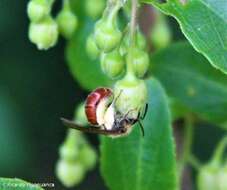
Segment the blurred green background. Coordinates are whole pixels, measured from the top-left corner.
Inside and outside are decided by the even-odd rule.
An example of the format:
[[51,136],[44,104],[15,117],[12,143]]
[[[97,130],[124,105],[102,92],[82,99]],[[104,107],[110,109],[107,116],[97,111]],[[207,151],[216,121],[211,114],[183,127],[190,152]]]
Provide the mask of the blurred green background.
[[[64,42],[62,39],[56,47],[48,51],[38,51],[35,46],[30,43],[27,36],[28,22],[26,14],[26,5],[28,1],[24,0],[0,0],[0,177],[16,177],[24,179],[31,182],[38,182],[42,183],[47,182],[55,183],[55,189],[65,189],[58,181],[55,176],[55,165],[58,158],[58,149],[65,137],[66,129],[61,123],[59,119],[62,116],[72,118],[75,107],[87,93],[83,91],[73,79],[68,71],[64,58]],[[103,189],[103,184],[98,172],[94,171],[89,173],[84,183],[73,189],[87,189],[92,186],[95,189]],[[55,6],[59,6],[60,0]]]
[[[84,98],[88,92],[83,91],[73,79],[68,70],[64,57],[64,40],[61,39],[56,47],[48,51],[38,51],[34,45],[30,43],[27,36],[28,22],[26,14],[26,8],[27,0],[0,0],[0,177],[16,177],[24,179],[31,182],[38,182],[42,183],[47,182],[55,183],[55,189],[65,189],[58,181],[55,176],[55,165],[58,158],[58,149],[65,137],[66,130],[62,125],[59,119],[62,116],[72,118],[75,106]],[[220,129],[200,123],[196,129],[194,149],[197,156],[202,160],[207,160],[210,156],[215,145],[222,133]],[[106,189],[98,171],[98,165],[96,170],[88,174],[84,182],[79,186],[73,189],[83,190],[92,188],[94,190]],[[171,20],[172,25],[176,31],[175,38],[182,38],[177,25]],[[96,137],[92,136],[90,139],[97,148],[97,143]],[[61,1],[57,1],[56,8],[60,5]]]

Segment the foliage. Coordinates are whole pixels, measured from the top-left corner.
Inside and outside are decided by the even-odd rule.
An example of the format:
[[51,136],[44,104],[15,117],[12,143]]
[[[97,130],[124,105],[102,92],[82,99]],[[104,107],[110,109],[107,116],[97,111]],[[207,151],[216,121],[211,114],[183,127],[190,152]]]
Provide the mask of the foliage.
[[150,73],[154,74],[161,82],[167,90],[167,94],[175,99],[191,111],[197,114],[204,119],[208,120],[214,123],[222,123],[226,122],[227,114],[226,110],[227,102],[227,77],[219,71],[214,69],[209,65],[207,60],[193,49],[187,42],[179,42],[172,45],[165,49],[159,51],[152,55],[151,58]]
[[0,178],[0,189],[3,190],[13,190],[11,189],[20,190],[43,190],[42,188],[36,185],[28,183],[20,179],[16,179]]
[[[74,78],[84,90],[91,91],[100,86],[113,88],[115,98],[112,102],[114,106],[114,113],[128,124],[120,126],[115,125],[111,129],[131,126],[129,121],[133,121],[132,132],[123,137],[115,139],[104,137],[100,137],[100,169],[107,186],[111,190],[179,190],[183,168],[188,164],[194,166],[198,173],[197,182],[199,190],[205,190],[207,186],[207,175],[211,182],[217,179],[221,184],[218,188],[222,189],[226,187],[223,179],[226,175],[225,163],[221,160],[203,165],[195,158],[192,152],[193,129],[196,122],[202,120],[207,121],[226,128],[227,108],[227,16],[226,12],[227,2],[220,0],[168,0],[164,3],[157,0],[107,0],[105,5],[105,0],[88,0],[84,2],[63,0],[56,19],[52,14],[54,0],[29,0],[27,12],[30,20],[29,35],[30,41],[36,45],[40,50],[46,50],[57,44],[60,34],[67,40],[66,51],[66,58],[69,70]],[[96,153],[80,132],[75,133],[70,130],[64,142],[60,148],[60,157],[57,167],[57,176],[64,185],[70,187],[81,182],[86,172],[94,167],[96,160]],[[144,3],[151,4],[163,12],[153,11],[154,20],[151,24],[149,38],[145,39],[145,35],[141,32],[137,17],[139,5]],[[175,143],[172,132],[172,122],[182,119],[185,132],[183,146],[180,157],[176,158]],[[171,42],[172,34],[166,18],[164,14],[172,16],[177,20],[183,33],[189,42]],[[82,125],[87,125],[83,109],[75,118]],[[6,182],[19,183],[25,183],[20,180],[6,179],[0,179],[0,185]],[[149,106],[147,114],[143,121],[140,117],[147,102]],[[145,137],[141,135],[139,128],[140,121],[144,125]],[[219,155],[223,153],[225,146],[223,145]],[[110,105],[104,110],[107,115]],[[146,23],[150,21],[145,19],[141,21]],[[221,148],[217,145],[216,152]],[[217,188],[217,183],[213,184]]]
[[159,82],[155,79],[149,79],[147,82],[149,96],[148,100],[149,104],[149,109],[146,117],[143,122],[145,133],[144,137],[142,136],[138,125],[135,125],[132,134],[124,138],[116,139],[111,139],[107,137],[101,137],[101,170],[108,187],[112,190],[116,190],[120,189],[125,190],[131,189],[132,190],[147,190],[152,189],[167,190],[172,190],[176,189],[176,168],[175,157],[170,118],[170,114],[167,101],[167,98],[164,91]]
[[197,51],[202,53],[209,61],[214,67],[220,69],[222,72],[227,73],[227,37],[226,39],[227,31],[227,15],[226,13],[227,1],[217,0],[218,1],[206,0],[169,0],[165,3],[161,3],[157,0],[143,0],[141,2],[150,3],[162,10],[165,13],[174,17],[179,23],[183,32],[189,41]]

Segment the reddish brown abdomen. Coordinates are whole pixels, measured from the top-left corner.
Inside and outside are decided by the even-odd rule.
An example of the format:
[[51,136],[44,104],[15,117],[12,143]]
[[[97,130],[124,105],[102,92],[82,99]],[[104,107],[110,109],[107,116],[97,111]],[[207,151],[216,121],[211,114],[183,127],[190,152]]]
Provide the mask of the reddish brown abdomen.
[[96,116],[96,112],[97,106],[102,99],[112,95],[112,93],[111,89],[107,88],[98,88],[89,94],[86,100],[85,107],[85,112],[88,120],[92,125],[96,125],[98,124]]

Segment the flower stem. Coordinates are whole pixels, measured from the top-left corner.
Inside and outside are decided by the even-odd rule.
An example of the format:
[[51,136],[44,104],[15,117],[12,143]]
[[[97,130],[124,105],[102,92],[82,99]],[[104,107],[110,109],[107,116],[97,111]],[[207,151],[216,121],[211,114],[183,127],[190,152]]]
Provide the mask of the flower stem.
[[222,162],[224,150],[226,149],[227,143],[227,136],[223,137],[217,146],[217,147],[214,152],[212,160],[212,164],[216,165],[215,164],[219,165],[221,162]]
[[48,0],[46,1],[50,3],[50,6],[52,6],[52,4],[53,4],[55,0]]
[[127,60],[127,72],[126,77],[131,79],[132,80],[136,79],[133,69],[132,65],[133,49],[135,46],[135,39],[137,23],[137,12],[138,0],[132,0],[131,16],[130,27],[130,45],[128,54],[129,56],[129,60]]
[[69,0],[63,0],[63,6],[65,9],[69,9],[70,8],[70,4]]
[[193,120],[191,116],[192,115],[187,115],[185,118],[184,136],[184,140],[183,149],[182,149],[183,151],[181,159],[179,165],[179,173],[180,177],[181,177],[185,164],[189,161],[191,153],[191,149],[193,140]]
[[133,48],[135,44],[135,38],[137,23],[137,12],[138,0],[132,0],[132,5],[131,16],[130,31],[130,44]]
[[201,164],[199,160],[193,155],[191,154],[188,159],[189,164],[195,169],[198,171],[199,169],[200,171],[201,165]]

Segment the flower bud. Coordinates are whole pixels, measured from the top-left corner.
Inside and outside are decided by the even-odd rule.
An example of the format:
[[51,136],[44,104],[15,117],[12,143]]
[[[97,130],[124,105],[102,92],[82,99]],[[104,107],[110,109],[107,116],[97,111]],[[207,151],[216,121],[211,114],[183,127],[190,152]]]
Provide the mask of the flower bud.
[[143,34],[139,31],[138,30],[136,37],[136,43],[140,50],[141,49],[145,49],[146,47],[146,40]]
[[85,10],[88,16],[89,16],[94,19],[98,18],[102,13],[105,7],[105,0],[85,0]]
[[136,79],[131,76],[127,76],[123,79],[118,81],[115,85],[114,89],[114,93],[117,99],[116,102],[115,106],[117,110],[118,111],[122,114],[130,113],[127,116],[134,119],[137,118],[138,114],[144,107],[147,102],[147,100],[148,94],[146,85],[144,81],[142,80]]
[[42,50],[46,50],[52,47],[56,44],[58,37],[58,27],[56,23],[52,18],[49,17],[44,20],[41,21],[43,22],[35,23],[31,23],[29,29],[29,37],[30,41],[37,45],[38,49]]
[[78,124],[82,125],[86,125],[88,124],[87,119],[85,112],[85,107],[84,103],[81,103],[76,109],[75,115],[75,119]]
[[109,77],[113,79],[118,77],[123,73],[125,69],[125,65],[123,57],[120,54],[118,50],[115,50],[111,52],[104,55],[103,56],[101,62],[101,66],[104,73]]
[[[136,45],[139,49],[144,50],[146,47],[146,40],[144,36],[139,30],[139,28],[136,33]],[[126,35],[124,38],[122,44],[121,42],[120,51],[121,55],[125,55],[127,53],[129,48],[130,48],[130,35]]]
[[71,146],[66,146],[64,143],[60,148],[60,157],[65,160],[68,161],[74,161],[76,160],[79,153],[77,152],[79,152],[78,148],[72,146],[70,147]]
[[219,173],[219,189],[222,190],[227,190],[227,166],[226,166],[222,168]]
[[39,22],[46,17],[49,16],[51,7],[49,2],[47,1],[49,0],[31,0],[28,4],[27,8],[27,12],[29,19],[33,22]]
[[227,168],[223,162],[223,158],[224,152],[226,148],[227,144],[227,137],[225,136],[219,143],[216,148],[212,157],[211,161],[206,165],[199,169],[199,172],[197,180],[198,190],[226,190],[227,188],[227,180],[226,182],[227,176]]
[[58,178],[62,183],[64,186],[68,187],[72,187],[78,184],[82,181],[84,177],[85,171],[82,165],[78,163],[74,162],[68,162],[63,160],[59,160],[57,164],[56,173]]
[[77,158],[80,152],[80,144],[84,144],[86,141],[84,140],[82,135],[80,131],[72,130],[74,129],[69,129],[68,132],[67,136],[64,142],[60,147],[59,151],[60,155],[60,158],[66,160],[70,162],[77,160]]
[[77,17],[73,13],[70,9],[71,8],[63,8],[60,12],[57,17],[57,21],[59,28],[60,33],[66,38],[68,39],[71,38],[77,27],[78,23]]
[[95,59],[98,58],[98,57],[100,53],[100,51],[97,46],[95,42],[94,37],[95,36],[91,35],[87,38],[86,45],[86,51],[88,55],[91,59]]
[[81,164],[83,164],[83,165],[86,170],[90,170],[94,168],[97,160],[97,157],[96,153],[93,148],[88,145],[87,145],[83,146],[83,147],[80,152],[79,159]]
[[199,174],[197,180],[198,190],[218,190],[219,183],[218,178],[219,171],[219,167],[212,166],[208,165],[209,166],[204,166],[204,167],[200,169]]
[[111,51],[115,49],[119,44],[121,40],[122,35],[121,31],[117,28],[115,23],[106,19],[102,19],[98,21],[95,26],[94,38],[98,48],[106,53]]
[[159,49],[163,48],[167,46],[168,46],[171,41],[172,35],[166,20],[165,21],[165,17],[163,15],[159,15],[159,17],[153,27],[150,33],[150,37],[152,45],[156,48]]
[[149,58],[148,54],[144,51],[140,49],[136,48],[133,48],[127,56],[126,60],[127,62],[129,61],[130,63],[130,60],[133,67],[134,73],[135,73],[137,77],[142,78],[144,76],[148,69],[149,65]]

